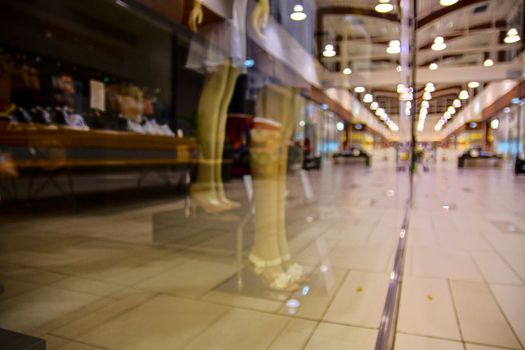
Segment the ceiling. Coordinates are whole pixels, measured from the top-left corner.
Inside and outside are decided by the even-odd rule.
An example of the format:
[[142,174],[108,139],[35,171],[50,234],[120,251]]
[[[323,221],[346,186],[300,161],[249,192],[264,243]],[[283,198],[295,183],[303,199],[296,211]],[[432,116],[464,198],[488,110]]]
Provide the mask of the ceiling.
[[[523,39],[523,0],[461,0],[453,6],[445,7],[440,5],[439,0],[418,0],[417,51],[417,64],[420,69],[428,70],[429,64],[436,63],[440,69],[444,68],[457,69],[457,76],[461,76],[462,67],[479,67],[483,69],[494,69],[511,61],[523,50],[523,40],[513,44],[504,44],[503,39],[508,28],[517,27]],[[395,71],[400,63],[400,54],[387,54],[386,49],[391,40],[400,40],[401,32],[398,1],[391,1],[395,5],[393,11],[387,14],[381,14],[373,10],[378,0],[317,0],[318,10],[318,30],[316,36],[318,58],[332,77],[337,76],[339,80],[324,79],[324,85],[339,85],[343,76],[343,68],[350,67],[354,75],[366,76],[372,72],[390,74]],[[436,90],[432,94],[423,133],[432,132],[437,121],[458,96],[459,92],[464,89],[468,91],[471,98],[481,91],[487,83],[482,81],[479,88],[467,88],[467,82],[456,78],[455,82],[435,84]],[[390,86],[367,87],[366,93],[370,93],[393,121],[398,121],[400,108],[399,98],[395,83]],[[446,47],[443,51],[432,51],[431,46],[436,36],[441,36],[445,39]],[[335,57],[323,57],[322,52],[326,44],[334,45],[336,53]],[[483,63],[488,57],[495,62],[494,67],[483,67]],[[418,105],[422,102],[423,83],[418,89]],[[362,100],[363,94],[354,93],[352,84],[346,84],[352,93]],[[468,103],[468,99],[461,104]]]

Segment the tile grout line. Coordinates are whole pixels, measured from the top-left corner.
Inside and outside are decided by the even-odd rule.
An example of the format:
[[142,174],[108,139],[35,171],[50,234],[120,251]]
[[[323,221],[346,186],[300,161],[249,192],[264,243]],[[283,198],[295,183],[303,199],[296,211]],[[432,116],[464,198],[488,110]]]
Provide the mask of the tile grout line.
[[457,309],[456,302],[453,291],[452,290],[451,284],[451,280],[447,278],[447,285],[449,293],[451,298],[455,316],[456,322],[460,336],[461,341],[464,349],[466,350],[466,342],[464,338],[462,328],[461,329],[461,324],[459,319],[459,315]]
[[349,268],[345,273],[339,286],[338,286],[336,291],[334,291],[334,295],[332,296],[327,304],[327,306],[323,313],[321,315],[314,328],[304,344],[303,349],[307,347],[318,328],[320,324],[324,322],[323,320],[325,316],[327,311],[335,298],[336,295],[338,294],[342,287],[350,272]]

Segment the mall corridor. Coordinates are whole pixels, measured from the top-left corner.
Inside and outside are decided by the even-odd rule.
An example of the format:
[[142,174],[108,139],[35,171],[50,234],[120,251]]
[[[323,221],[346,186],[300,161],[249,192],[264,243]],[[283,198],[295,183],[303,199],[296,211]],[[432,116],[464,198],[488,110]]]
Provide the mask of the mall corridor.
[[525,0],[0,0],[0,350],[525,350]]

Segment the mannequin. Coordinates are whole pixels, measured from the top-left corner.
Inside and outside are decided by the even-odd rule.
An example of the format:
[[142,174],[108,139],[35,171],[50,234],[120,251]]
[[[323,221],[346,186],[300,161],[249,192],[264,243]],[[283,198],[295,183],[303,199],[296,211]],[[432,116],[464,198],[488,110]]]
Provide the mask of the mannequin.
[[[199,205],[207,212],[219,212],[239,207],[239,204],[228,199],[225,194],[221,174],[227,112],[232,96],[236,81],[243,67],[246,56],[246,40],[245,19],[247,0],[233,0],[232,13],[232,19],[226,23],[212,24],[208,31],[208,35],[217,48],[204,50],[195,46],[190,47],[190,56],[188,60],[188,68],[204,71],[205,75],[204,87],[200,97],[197,119],[198,138],[201,150],[201,158],[198,168],[198,177],[192,188],[192,196],[193,202]],[[259,0],[251,15],[253,29],[262,37],[261,31],[266,25],[269,13],[269,0]],[[196,33],[198,25],[202,23],[203,15],[201,0],[195,0],[189,19],[189,28]]]
[[291,89],[273,87],[262,90],[259,95],[261,110],[257,113],[273,119],[261,118],[256,118],[254,127],[251,133],[252,139],[252,172],[254,177],[255,217],[255,239],[249,258],[251,263],[255,266],[255,270],[272,289],[288,291],[299,289],[299,284],[308,280],[299,264],[292,264],[286,234],[285,209],[286,197],[286,183],[288,159],[288,143],[293,131],[295,114],[300,112],[301,104],[297,92]]
[[142,134],[146,133],[143,124],[142,116],[144,107],[143,100],[143,95],[139,88],[133,86],[124,88],[118,96],[118,102],[120,114],[119,117],[126,121],[126,130]]

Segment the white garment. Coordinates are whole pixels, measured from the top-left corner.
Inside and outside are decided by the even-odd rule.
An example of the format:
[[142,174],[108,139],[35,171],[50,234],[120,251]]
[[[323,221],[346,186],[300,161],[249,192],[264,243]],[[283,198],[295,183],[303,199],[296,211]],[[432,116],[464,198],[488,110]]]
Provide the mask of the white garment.
[[230,59],[233,67],[243,69],[247,54],[246,51],[247,42],[246,33],[247,4],[248,0],[223,0],[226,1],[233,1],[231,8],[231,17],[221,22],[209,24],[199,28],[199,36],[195,36],[190,45],[189,53],[186,68],[198,71],[203,73],[216,71]]
[[81,115],[77,114],[72,114],[67,116],[67,121],[66,119],[67,124],[69,127],[81,130],[89,130],[89,128],[85,122],[83,117]]
[[155,120],[156,119],[146,119],[146,121],[143,126],[145,133],[153,135],[161,135],[163,134],[160,127]]
[[139,122],[133,121],[129,119],[127,119],[127,129],[130,131],[142,134],[145,134],[146,132],[143,127]]

